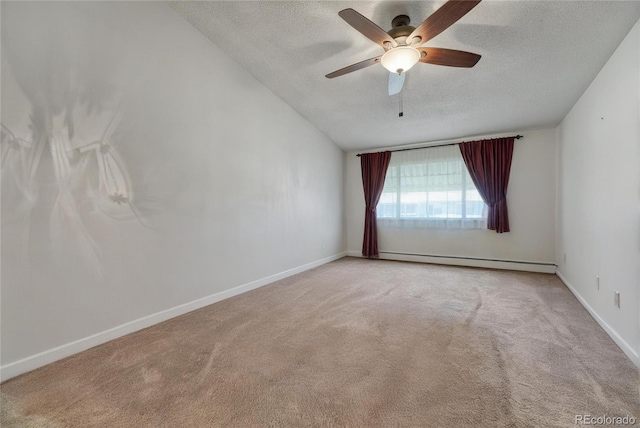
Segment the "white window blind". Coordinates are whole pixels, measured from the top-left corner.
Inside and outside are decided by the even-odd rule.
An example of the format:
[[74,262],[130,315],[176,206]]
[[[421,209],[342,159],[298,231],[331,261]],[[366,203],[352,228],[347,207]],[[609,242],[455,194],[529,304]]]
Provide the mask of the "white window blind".
[[486,207],[470,177],[457,145],[452,145],[396,152],[392,154],[385,181],[384,189],[377,207],[377,224],[382,227],[435,228],[461,229],[486,228]]

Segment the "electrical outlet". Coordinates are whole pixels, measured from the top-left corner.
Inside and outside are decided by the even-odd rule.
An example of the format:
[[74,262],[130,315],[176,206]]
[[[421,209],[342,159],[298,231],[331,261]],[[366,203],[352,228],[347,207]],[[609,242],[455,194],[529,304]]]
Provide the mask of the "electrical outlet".
[[598,275],[596,277],[596,284],[598,291],[600,288],[600,279]]
[[614,305],[618,308],[620,308],[620,293],[617,291],[615,291],[614,294]]

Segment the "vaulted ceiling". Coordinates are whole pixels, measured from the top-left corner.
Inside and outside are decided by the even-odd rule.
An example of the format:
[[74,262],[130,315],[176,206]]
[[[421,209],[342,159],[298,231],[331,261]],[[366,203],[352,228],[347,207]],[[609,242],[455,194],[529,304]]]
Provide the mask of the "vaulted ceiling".
[[379,64],[330,80],[325,75],[342,67],[382,54],[383,49],[357,31],[337,15],[340,10],[351,7],[387,31],[394,17],[403,14],[411,17],[411,25],[416,26],[446,2],[442,1],[250,1],[172,2],[171,6],[214,43],[346,151],[546,128],[559,124],[605,63],[640,16],[640,1],[510,1],[484,0],[459,21],[424,45],[474,52],[483,56],[474,68],[458,68],[419,63],[408,72],[402,95],[404,116],[399,117],[400,95],[389,96],[387,89],[388,72]]

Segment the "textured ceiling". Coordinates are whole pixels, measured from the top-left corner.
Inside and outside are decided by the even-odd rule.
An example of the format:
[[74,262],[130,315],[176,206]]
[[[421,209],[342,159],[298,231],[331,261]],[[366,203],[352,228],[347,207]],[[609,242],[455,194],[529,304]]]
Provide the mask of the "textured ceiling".
[[403,93],[404,117],[398,117],[400,95],[388,96],[387,91],[388,72],[379,64],[333,79],[323,77],[329,72],[381,54],[383,49],[363,36],[338,16],[340,9],[353,8],[388,31],[395,15],[407,14],[415,27],[445,2],[371,1],[330,2],[326,1],[248,1],[172,2],[171,6],[189,22],[346,151],[528,130],[556,126],[578,99],[640,16],[640,1],[508,1],[484,0],[458,22],[424,45],[481,53],[482,58],[474,68],[464,69],[419,63],[408,72]]

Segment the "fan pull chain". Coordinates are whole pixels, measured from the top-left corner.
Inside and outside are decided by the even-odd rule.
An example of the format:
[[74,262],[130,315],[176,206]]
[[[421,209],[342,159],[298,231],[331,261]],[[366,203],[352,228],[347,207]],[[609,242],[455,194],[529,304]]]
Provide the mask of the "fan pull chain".
[[400,92],[399,103],[399,117],[403,117],[404,112],[403,111],[403,91]]

